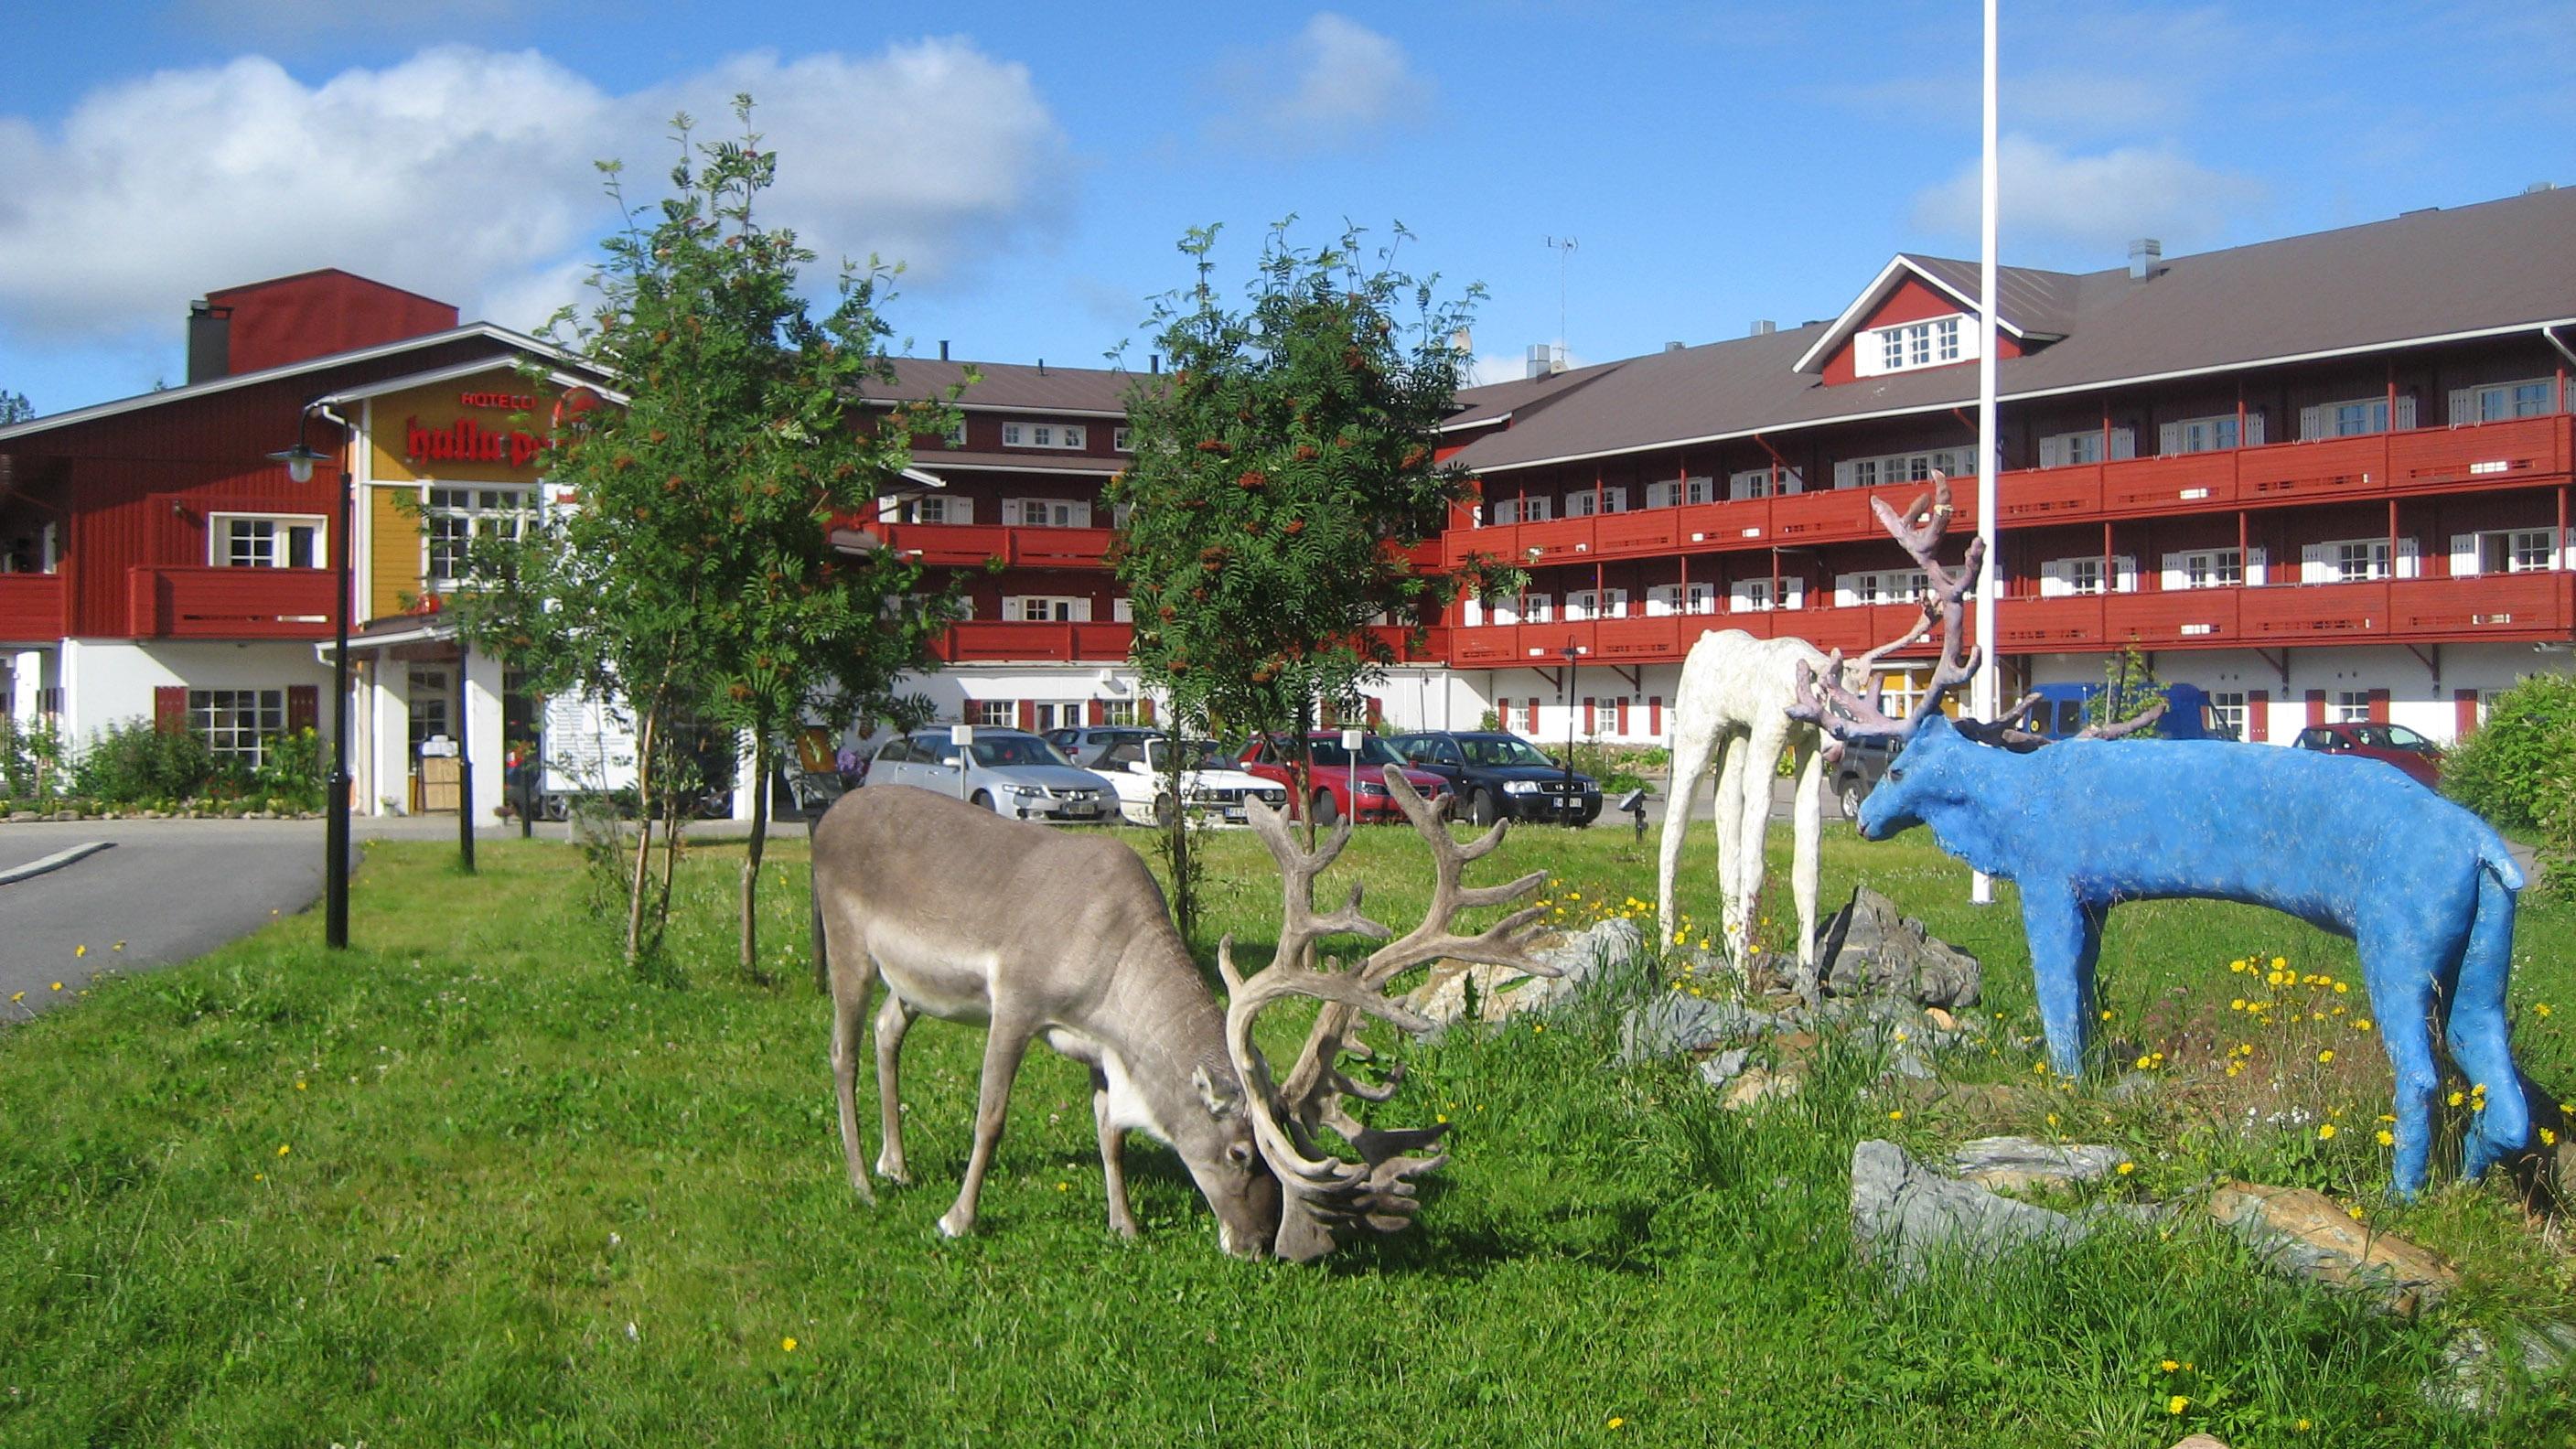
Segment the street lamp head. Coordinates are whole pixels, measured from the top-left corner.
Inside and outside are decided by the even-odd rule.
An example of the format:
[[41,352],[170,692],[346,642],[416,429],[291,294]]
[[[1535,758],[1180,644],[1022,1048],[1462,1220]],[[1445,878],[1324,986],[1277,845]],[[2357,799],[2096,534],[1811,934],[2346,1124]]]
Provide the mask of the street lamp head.
[[266,454],[268,458],[284,465],[291,480],[299,485],[308,482],[313,478],[316,463],[328,456],[312,449],[300,438],[292,448]]

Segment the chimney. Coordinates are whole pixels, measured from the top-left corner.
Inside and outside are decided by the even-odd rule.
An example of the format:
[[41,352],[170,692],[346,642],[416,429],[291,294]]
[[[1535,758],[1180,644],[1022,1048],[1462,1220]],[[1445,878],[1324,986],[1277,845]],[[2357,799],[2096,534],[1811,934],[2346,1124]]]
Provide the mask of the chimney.
[[1159,376],[1161,359],[1159,353],[1149,353],[1149,372]]
[[193,384],[222,378],[230,373],[230,308],[218,308],[202,297],[191,304],[187,328],[187,384]]
[[1663,351],[1670,353],[1685,350],[1685,343],[1679,340],[1672,340],[1665,344]]
[[1548,344],[1532,344],[1526,349],[1525,379],[1535,379],[1549,375],[1553,370],[1553,350]]
[[1039,376],[1045,376],[1046,366],[1043,357],[1039,357],[1036,362],[1036,370]]
[[2546,180],[2532,182],[2524,188],[2524,195],[2544,193],[2554,190],[2554,182]]
[[2131,241],[2128,247],[2129,277],[2134,281],[2146,281],[2161,268],[2161,242],[2153,238],[2140,238]]
[[946,362],[950,360],[950,341],[942,338],[939,343],[939,361]]
[[1775,320],[1771,319],[1756,319],[1751,323],[1748,336],[1761,336],[1774,334],[1778,328]]

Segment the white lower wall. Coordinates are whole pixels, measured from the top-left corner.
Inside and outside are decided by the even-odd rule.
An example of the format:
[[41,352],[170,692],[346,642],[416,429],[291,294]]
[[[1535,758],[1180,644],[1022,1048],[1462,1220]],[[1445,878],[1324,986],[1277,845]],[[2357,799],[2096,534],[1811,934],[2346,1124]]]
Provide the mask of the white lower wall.
[[295,686],[317,686],[320,697],[317,726],[329,750],[331,674],[309,642],[137,641],[66,639],[60,647],[59,677],[63,690],[62,728],[67,736],[80,742],[109,727],[136,719],[152,720],[156,688],[284,689]]

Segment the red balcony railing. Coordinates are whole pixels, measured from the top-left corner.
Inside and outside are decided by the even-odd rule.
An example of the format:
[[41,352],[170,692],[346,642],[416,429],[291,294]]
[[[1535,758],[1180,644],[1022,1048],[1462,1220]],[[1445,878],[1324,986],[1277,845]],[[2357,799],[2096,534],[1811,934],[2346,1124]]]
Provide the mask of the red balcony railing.
[[1105,529],[984,524],[892,524],[877,522],[864,525],[890,549],[919,553],[922,563],[941,566],[981,567],[995,558],[1010,566],[1053,568],[1103,568],[1104,555],[1113,531]]
[[135,566],[128,570],[129,635],[141,638],[321,639],[333,633],[334,573],[326,569]]
[[[2018,527],[2240,507],[2266,507],[2328,498],[2377,497],[2497,483],[2514,487],[2565,480],[2576,470],[2576,420],[2560,415],[2484,424],[2004,473],[1998,480],[1999,522]],[[1874,496],[1901,508],[1924,489],[1920,483],[1898,483],[1865,490],[1821,490],[1771,499],[1680,506],[1549,522],[1450,530],[1444,537],[1444,557],[1454,565],[1472,551],[1535,567],[1713,549],[1874,540],[1883,536],[1869,505]],[[1964,479],[1954,489],[1953,532],[1974,526],[1975,489]]]
[[952,626],[934,647],[935,655],[947,663],[1011,661],[1015,662],[1122,661],[1129,656],[1132,626],[1122,623],[990,621],[965,621]]
[[61,575],[29,574],[0,574],[0,641],[16,643],[51,642],[66,635],[65,592]]
[[[2565,639],[2576,630],[2576,573],[2553,572],[2325,585],[2282,585],[2042,598],[2006,598],[1997,610],[1997,646],[2005,653],[2088,652],[2130,642],[2161,649],[2332,643],[2359,640],[2410,642]],[[1912,605],[1881,605],[1451,628],[1445,658],[1455,667],[1547,666],[1571,640],[1591,659],[1628,663],[1678,661],[1704,632],[1733,627],[1761,637],[1790,636],[1853,655],[1901,635],[1918,615]]]

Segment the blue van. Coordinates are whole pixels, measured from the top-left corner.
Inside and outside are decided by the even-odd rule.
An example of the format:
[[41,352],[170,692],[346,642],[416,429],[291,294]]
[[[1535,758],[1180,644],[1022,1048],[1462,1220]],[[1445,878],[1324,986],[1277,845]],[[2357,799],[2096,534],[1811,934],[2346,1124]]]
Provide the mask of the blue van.
[[[2177,683],[2163,687],[2168,709],[2158,721],[2154,738],[2235,740],[2238,734],[2218,716],[2207,693],[2195,685]],[[2087,726],[2087,705],[2106,688],[2101,682],[2049,684],[2034,687],[2042,701],[2032,708],[2028,728],[2053,741],[2071,737]]]

